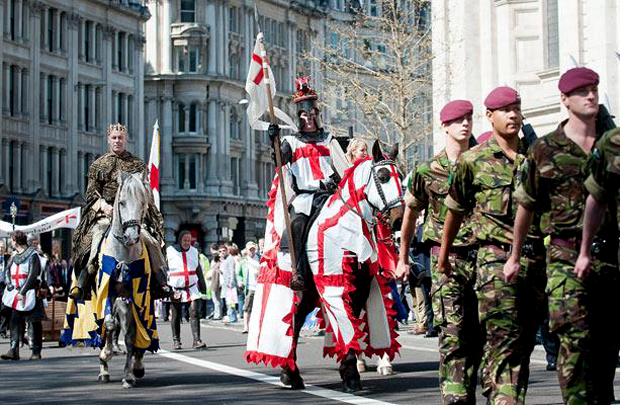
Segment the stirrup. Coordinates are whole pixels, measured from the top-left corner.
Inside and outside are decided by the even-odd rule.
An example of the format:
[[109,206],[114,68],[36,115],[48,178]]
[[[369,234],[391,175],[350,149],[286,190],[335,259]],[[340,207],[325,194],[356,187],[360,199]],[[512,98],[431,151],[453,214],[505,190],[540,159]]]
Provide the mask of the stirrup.
[[70,291],[69,296],[70,298],[76,300],[82,300],[84,296],[84,292],[83,289],[78,286],[76,286]]

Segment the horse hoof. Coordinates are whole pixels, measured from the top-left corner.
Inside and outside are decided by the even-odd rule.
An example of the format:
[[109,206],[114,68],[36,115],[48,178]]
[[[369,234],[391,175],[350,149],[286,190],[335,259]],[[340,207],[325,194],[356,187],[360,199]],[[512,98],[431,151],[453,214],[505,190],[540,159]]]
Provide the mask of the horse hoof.
[[126,354],[126,352],[119,346],[121,345],[115,344],[112,349],[114,354]]
[[122,385],[123,388],[125,389],[129,389],[134,388],[136,384],[134,380],[125,380],[124,378]]
[[294,390],[301,390],[305,389],[305,385],[303,379],[300,374],[298,367],[293,371],[287,368],[282,370],[281,374],[280,379],[283,385],[288,386]]
[[354,393],[359,391],[362,390],[361,380],[344,380],[343,383],[343,392],[348,393]]
[[380,375],[384,376],[388,376],[393,375],[393,368],[389,366],[385,366],[383,367],[378,367],[377,371]]
[[281,372],[280,379],[281,383],[286,386],[291,386],[291,380],[289,376],[284,369]]
[[109,383],[110,381],[110,376],[108,375],[99,375],[98,380],[99,382],[104,383]]
[[136,378],[140,379],[144,377],[145,373],[145,369],[143,368],[139,369],[133,369],[133,373]]

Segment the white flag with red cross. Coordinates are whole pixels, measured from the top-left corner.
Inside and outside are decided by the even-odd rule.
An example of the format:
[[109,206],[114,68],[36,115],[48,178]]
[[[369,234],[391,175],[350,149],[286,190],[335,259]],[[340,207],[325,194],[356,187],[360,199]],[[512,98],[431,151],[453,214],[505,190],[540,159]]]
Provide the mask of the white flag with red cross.
[[[260,45],[263,40],[263,34],[259,33],[256,39],[255,46],[253,51],[246,81],[245,89],[249,96],[249,102],[247,110],[248,120],[252,129],[265,131],[269,128],[269,123],[261,120],[261,116],[268,110],[268,98],[264,73],[263,58],[263,51]],[[283,129],[291,129],[297,133],[298,128],[290,117],[283,111],[274,106],[274,112],[277,118],[287,125],[279,125]],[[268,72],[272,98],[276,96],[276,85],[274,76],[270,67],[265,60],[265,62]]]
[[152,191],[155,204],[158,209],[160,209],[160,191],[159,176],[160,154],[159,150],[160,144],[158,121],[156,119],[153,129],[152,141],[148,169],[149,167],[149,184]]

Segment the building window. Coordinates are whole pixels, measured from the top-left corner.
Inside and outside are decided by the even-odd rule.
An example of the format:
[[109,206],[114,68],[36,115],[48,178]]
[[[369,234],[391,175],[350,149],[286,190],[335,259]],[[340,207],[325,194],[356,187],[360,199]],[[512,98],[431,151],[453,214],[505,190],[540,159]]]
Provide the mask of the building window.
[[130,96],[127,96],[127,131],[129,139],[133,138],[133,118],[134,114],[133,110],[134,106],[134,98],[132,95],[128,95]]
[[64,108],[66,85],[66,81],[63,77],[59,81],[58,107],[58,119],[60,122],[64,122],[65,109]]
[[369,15],[374,17],[378,16],[378,13],[377,0],[368,0],[369,2]]
[[85,131],[88,132],[92,130],[90,123],[92,110],[90,93],[91,95],[91,85],[85,85],[84,90],[85,97],[84,102],[84,121]]
[[233,157],[232,159],[231,157],[231,175],[233,183],[233,194],[235,195],[239,195],[240,193],[240,174],[239,165],[240,159],[238,158]]
[[49,9],[47,16],[48,17],[47,30],[47,40],[48,50],[49,52],[53,52],[54,48],[54,15],[56,11],[55,9]]
[[125,64],[125,46],[124,46],[126,39],[126,34],[122,32],[118,32],[118,37],[117,61],[118,70],[120,71],[124,71],[126,67]]
[[95,47],[94,45],[95,53],[95,59],[97,64],[100,64],[102,59],[101,54],[101,48],[102,34],[101,27],[98,23],[95,28]]
[[184,133],[186,129],[185,122],[185,114],[186,112],[184,103],[178,103],[178,120],[177,118],[178,124],[178,132],[180,133]]
[[547,0],[546,16],[547,22],[546,26],[547,30],[547,69],[555,68],[559,67],[559,23],[558,4],[558,0]]
[[51,125],[53,122],[53,80],[54,76],[49,75],[47,78],[47,123]]
[[118,100],[117,105],[117,109],[118,115],[117,122],[122,124],[125,125],[125,116],[124,112],[125,102],[125,94],[123,93],[119,93],[117,99]]
[[177,68],[178,72],[185,72],[185,61],[184,48],[178,46],[177,51]]
[[198,121],[198,104],[195,102],[190,105],[189,112],[189,132],[193,133],[197,133]]
[[94,124],[95,128],[100,128],[101,126],[101,101],[102,93],[101,88],[97,88],[96,90],[95,97],[95,107],[94,112],[95,116],[95,120]]
[[230,7],[229,12],[229,31],[232,32],[238,33],[239,31],[238,16],[236,7]]
[[52,188],[54,177],[52,172],[53,162],[52,163],[53,157],[52,148],[47,148],[47,174],[46,179],[48,195],[50,197],[53,197]]
[[88,21],[85,23],[84,42],[84,56],[86,61],[90,63],[92,56],[91,45],[91,40],[92,22]]
[[58,32],[59,38],[59,42],[61,50],[66,50],[66,43],[65,45],[66,38],[65,34],[66,28],[66,13],[62,12],[59,19],[60,25]]
[[196,154],[192,154],[190,158],[189,159],[189,188],[192,190],[196,190],[196,176]]
[[186,156],[183,154],[179,154],[178,157],[178,188],[183,191],[186,177],[185,168],[185,164]]
[[236,140],[240,139],[238,120],[238,116],[235,108],[231,109],[229,126],[230,134],[231,139],[235,139]]
[[180,8],[180,12],[181,22],[186,23],[191,23],[195,22],[195,0],[181,0]]
[[127,39],[128,43],[127,45],[128,49],[128,53],[127,66],[129,72],[133,72],[133,58],[135,46],[135,40],[133,35],[129,35]]
[[198,54],[198,49],[194,47],[190,47],[189,52],[189,72],[192,73],[196,73],[198,70],[198,58],[199,52]]

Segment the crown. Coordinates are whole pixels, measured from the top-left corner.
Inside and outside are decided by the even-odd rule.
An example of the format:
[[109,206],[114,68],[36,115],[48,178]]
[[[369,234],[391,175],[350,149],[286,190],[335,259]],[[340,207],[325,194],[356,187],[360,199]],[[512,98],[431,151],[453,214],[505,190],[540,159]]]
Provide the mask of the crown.
[[109,134],[114,131],[122,132],[125,134],[127,134],[127,130],[126,126],[119,123],[115,124],[110,124],[107,130],[107,135],[111,135]]
[[318,100],[318,97],[316,91],[310,87],[309,82],[309,77],[300,77],[295,79],[295,86],[297,91],[293,94],[293,99],[295,103],[299,103],[303,101],[310,100]]

